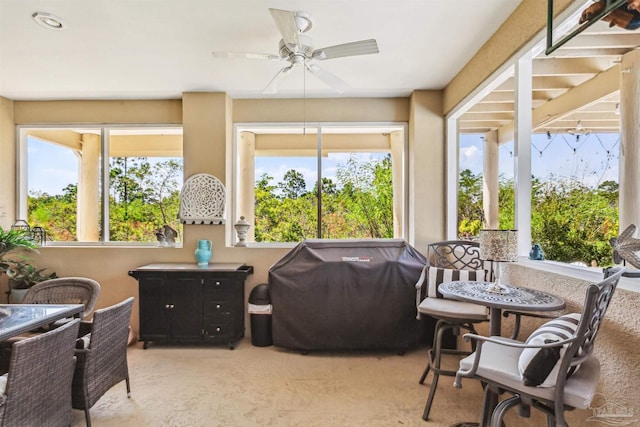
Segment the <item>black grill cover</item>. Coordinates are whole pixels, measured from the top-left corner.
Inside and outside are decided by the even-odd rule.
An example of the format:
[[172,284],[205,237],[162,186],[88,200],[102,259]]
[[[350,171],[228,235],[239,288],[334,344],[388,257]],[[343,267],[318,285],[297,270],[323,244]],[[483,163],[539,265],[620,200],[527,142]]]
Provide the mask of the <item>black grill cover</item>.
[[269,289],[273,307],[273,341],[276,346],[302,350],[327,349],[405,349],[416,343],[417,331],[415,287],[427,259],[404,240],[392,239],[374,240],[307,240],[298,245],[269,269]]

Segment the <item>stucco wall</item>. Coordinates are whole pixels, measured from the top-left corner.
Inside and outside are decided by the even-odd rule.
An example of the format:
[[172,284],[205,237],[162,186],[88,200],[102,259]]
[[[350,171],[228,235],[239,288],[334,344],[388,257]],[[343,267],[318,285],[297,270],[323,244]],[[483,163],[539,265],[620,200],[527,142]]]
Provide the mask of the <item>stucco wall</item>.
[[[415,112],[412,116],[417,125],[409,124],[412,129],[410,136],[412,166],[409,175],[414,183],[409,198],[417,202],[421,213],[418,217],[416,227],[420,229],[419,238],[407,237],[422,251],[430,237],[443,235],[444,214],[443,205],[444,169],[442,141],[441,91],[422,92],[416,97],[418,106],[412,107],[412,100],[403,98],[357,99],[321,99],[307,100],[306,113],[301,115],[300,100],[232,100],[224,93],[185,93],[182,100],[130,101],[76,101],[10,102],[1,110],[3,130],[10,134],[8,138],[0,135],[0,149],[13,154],[0,159],[0,179],[14,180],[15,138],[12,134],[16,124],[103,123],[182,123],[184,132],[184,160],[185,176],[204,172],[213,174],[223,181],[231,195],[229,174],[231,134],[233,122],[293,122],[303,120],[337,122],[409,122],[411,109]],[[48,267],[63,276],[78,275],[92,277],[100,282],[103,289],[97,305],[101,307],[115,303],[130,295],[138,296],[136,281],[127,274],[129,270],[145,264],[159,262],[193,262],[196,239],[210,239],[213,243],[213,262],[243,262],[254,266],[254,273],[246,283],[247,294],[255,285],[266,281],[269,267],[287,252],[289,248],[239,248],[225,246],[226,232],[237,219],[227,218],[227,226],[188,225],[184,227],[183,248],[136,247],[43,247],[34,257],[37,264]],[[5,190],[7,200],[14,200],[15,184]],[[133,317],[134,329],[138,329],[136,304]],[[11,210],[6,226],[12,224],[16,218]],[[430,206],[438,207],[427,215]]]
[[[594,407],[602,404],[606,401],[615,402],[632,409],[638,414],[640,403],[637,397],[640,386],[640,293],[617,288],[605,317],[605,321],[597,337],[595,352],[601,364],[601,371],[598,397],[591,403]],[[563,298],[567,305],[565,312],[579,312],[583,305],[586,288],[590,282],[513,263],[505,264],[503,278],[505,282],[550,292]],[[569,425],[589,425],[598,423],[586,422],[587,418],[593,415],[593,411],[588,409],[580,411],[576,410],[568,414]],[[519,338],[524,340],[534,328],[540,324],[540,320],[529,320],[523,323],[523,328]],[[505,325],[509,325],[509,320],[504,320]]]
[[16,151],[15,146],[15,136],[14,115],[13,110],[14,105],[13,101],[0,97],[0,164],[2,165],[0,169],[0,226],[7,229],[13,222],[13,212],[15,212],[15,177],[16,173],[15,166]]

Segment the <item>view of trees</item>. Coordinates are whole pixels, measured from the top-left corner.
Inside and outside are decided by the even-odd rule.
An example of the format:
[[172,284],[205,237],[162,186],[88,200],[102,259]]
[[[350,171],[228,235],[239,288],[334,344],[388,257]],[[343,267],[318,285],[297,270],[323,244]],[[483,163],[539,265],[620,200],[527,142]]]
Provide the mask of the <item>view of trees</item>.
[[[547,259],[568,262],[580,261],[590,265],[606,266],[612,263],[610,239],[618,234],[618,183],[606,180],[594,189],[575,179],[561,179],[551,176],[542,180],[535,177],[532,183],[532,242],[541,244]],[[143,157],[135,158],[112,158],[110,163],[109,232],[111,241],[156,242],[155,231],[166,223],[180,232],[181,226],[177,218],[182,171],[181,160],[174,159],[152,162]],[[380,159],[351,155],[346,162],[338,165],[334,179],[323,177],[321,186],[322,214],[320,220],[321,238],[393,238],[393,191],[390,155]],[[265,173],[257,180],[255,190],[255,238],[257,242],[299,242],[304,238],[318,238],[318,185],[308,186],[300,171],[288,170],[280,183]],[[44,227],[51,241],[76,241],[77,184],[69,184],[58,196],[40,192],[30,192],[28,200],[28,223]],[[460,172],[459,193],[459,233],[461,237],[477,236],[483,225],[482,192],[482,176],[467,169]],[[510,229],[514,227],[514,180],[501,178],[499,184],[499,228]]]
[[[180,201],[179,196],[182,180],[182,164],[180,159],[170,159],[158,162],[151,162],[145,157],[127,158],[119,157],[110,159],[110,178],[109,213],[110,217],[109,234],[111,241],[125,241],[156,242],[155,230],[166,224],[177,230],[181,230],[181,225],[177,217]],[[40,192],[30,192],[28,199],[28,223],[45,227],[48,238],[55,241],[76,241],[77,184],[72,184],[64,188],[61,195],[51,195]]]
[[[544,181],[535,177],[532,183],[532,242],[541,244],[547,259],[565,262],[583,262],[589,265],[607,266],[612,264],[612,250],[608,240],[618,235],[618,183],[611,181],[605,181],[595,188],[590,187],[575,179],[560,179],[550,175]],[[463,170],[460,174],[459,199],[459,232],[462,237],[477,236],[483,225],[482,196],[482,174],[475,175],[469,170]],[[501,229],[512,229],[514,225],[514,180],[499,179],[499,225]]]
[[[346,163],[338,165],[335,182],[328,178],[323,178],[321,190],[322,204],[321,229],[323,238],[393,238],[393,202],[391,168],[391,157],[386,155],[382,160],[372,159],[367,160],[351,155]],[[298,242],[306,238],[318,238],[318,186],[316,181],[312,191],[308,191],[305,179],[299,171],[288,170],[280,183],[273,183],[274,177],[264,174],[257,180],[255,191],[255,238],[257,242]]]

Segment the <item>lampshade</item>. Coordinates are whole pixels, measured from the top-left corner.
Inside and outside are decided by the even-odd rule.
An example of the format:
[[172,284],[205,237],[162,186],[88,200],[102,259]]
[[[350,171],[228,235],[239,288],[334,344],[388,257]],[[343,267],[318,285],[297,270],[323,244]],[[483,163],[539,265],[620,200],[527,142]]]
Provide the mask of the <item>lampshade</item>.
[[500,262],[513,262],[517,261],[518,254],[517,247],[517,230],[499,230],[485,229],[480,231],[480,252],[479,257],[484,260]]

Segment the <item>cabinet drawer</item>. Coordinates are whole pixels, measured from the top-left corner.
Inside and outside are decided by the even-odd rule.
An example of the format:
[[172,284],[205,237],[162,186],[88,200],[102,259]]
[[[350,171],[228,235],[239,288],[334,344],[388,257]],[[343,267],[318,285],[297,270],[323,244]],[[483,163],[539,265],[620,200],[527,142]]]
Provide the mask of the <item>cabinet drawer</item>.
[[231,318],[226,321],[213,321],[209,322],[205,325],[206,329],[205,339],[214,339],[224,337],[232,337],[234,334],[233,322]]
[[232,292],[235,288],[236,280],[229,278],[207,278],[204,283],[204,292],[216,294],[221,293],[227,293]]
[[225,300],[214,300],[210,301],[206,301],[204,309],[205,311],[204,315],[208,318],[215,318],[226,315],[230,315],[234,311],[232,302]]

